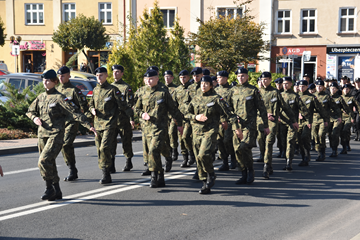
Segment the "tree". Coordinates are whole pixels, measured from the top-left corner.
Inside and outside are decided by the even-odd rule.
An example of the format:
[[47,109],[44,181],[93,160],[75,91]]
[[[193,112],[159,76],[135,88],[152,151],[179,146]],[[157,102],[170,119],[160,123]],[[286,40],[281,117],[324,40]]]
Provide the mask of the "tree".
[[[197,49],[196,53],[199,57],[200,62],[215,69],[230,71],[234,71],[237,67],[239,63],[245,63],[254,62],[266,58],[258,54],[268,51],[268,42],[264,41],[262,37],[263,37],[264,24],[258,24],[253,21],[253,17],[246,11],[243,17],[236,17],[229,15],[226,17],[211,17],[206,23],[198,19],[200,26],[197,33],[190,33],[191,44],[196,45]],[[246,2],[239,5],[251,2],[252,1],[248,1]]]
[[[76,49],[84,54],[90,63],[90,60],[86,53],[84,49],[87,48],[97,50],[104,48],[106,44],[110,39],[109,35],[106,33],[106,29],[101,22],[97,20],[93,17],[87,17],[81,14],[80,15],[66,22],[60,24],[57,31],[54,31],[52,39],[56,43],[61,47],[63,51],[67,51],[70,49]],[[93,67],[91,65],[91,72],[94,73]]]
[[4,34],[5,30],[5,27],[3,22],[0,16],[0,46],[3,46],[5,43],[6,34]]

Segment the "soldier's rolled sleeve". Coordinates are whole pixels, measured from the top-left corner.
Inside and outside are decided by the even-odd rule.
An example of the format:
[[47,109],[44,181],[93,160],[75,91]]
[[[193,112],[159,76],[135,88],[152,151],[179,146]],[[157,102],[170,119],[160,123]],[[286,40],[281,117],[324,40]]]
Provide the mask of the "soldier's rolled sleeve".
[[38,109],[38,98],[36,98],[31,104],[28,109],[28,113],[27,111],[26,116],[32,120],[32,121],[37,117],[39,112]]

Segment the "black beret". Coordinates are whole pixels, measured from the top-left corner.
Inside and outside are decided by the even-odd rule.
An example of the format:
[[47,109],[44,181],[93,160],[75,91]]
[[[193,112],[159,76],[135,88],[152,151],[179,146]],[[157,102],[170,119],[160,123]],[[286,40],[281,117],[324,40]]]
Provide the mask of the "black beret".
[[315,85],[319,85],[324,86],[324,81],[320,80],[317,80],[315,83]]
[[248,74],[248,70],[247,69],[242,67],[243,68],[238,68],[235,73],[236,75],[239,74],[243,74],[241,73]]
[[205,75],[201,78],[201,82],[207,82],[212,83],[212,79],[209,75]]
[[322,78],[321,77],[317,77],[316,80],[322,80]]
[[345,84],[344,83],[343,88],[351,88],[353,86],[350,84]]
[[310,76],[306,73],[302,76],[304,77],[308,77]]
[[336,82],[332,82],[330,85],[330,87],[334,87],[338,88],[338,83]]
[[304,86],[308,86],[308,82],[305,80],[299,80],[301,81],[297,81],[299,82],[298,85],[298,86],[303,85]]
[[310,85],[309,83],[308,89],[311,89],[309,90],[314,89],[315,89],[316,85],[315,87],[315,84],[311,83]]
[[194,70],[191,71],[191,75],[193,75],[202,74],[203,72],[202,73],[202,68],[200,67],[196,67],[192,69]]
[[57,72],[57,74],[62,75],[60,74],[65,74],[70,72],[70,69],[66,66],[62,66]]
[[353,81],[356,82],[360,82],[360,78],[357,78]]
[[231,84],[231,86],[236,86],[237,84],[236,80],[235,82],[234,80]]
[[278,84],[282,84],[283,83],[283,79],[281,78],[277,78],[274,82]]
[[170,70],[168,70],[164,72],[164,76],[167,75],[172,75],[173,77],[173,72]]
[[219,71],[218,73],[217,71],[217,76],[228,77],[229,75],[227,71]]
[[341,80],[343,79],[348,80],[348,77],[347,76],[343,76],[342,75]]
[[207,69],[202,69],[203,76],[204,75],[210,75],[210,71]]
[[57,76],[56,72],[52,69],[51,69],[47,71],[42,74],[41,77],[45,79],[49,79],[56,78]]
[[288,76],[282,78],[283,82],[288,81],[293,82],[292,78]]
[[260,76],[260,78],[271,78],[272,77],[270,72],[263,72]]
[[217,76],[212,76],[211,79],[212,77],[212,81],[217,81]]
[[107,73],[107,69],[104,67],[100,67],[95,70],[95,74],[100,73]]
[[180,70],[179,76],[184,76],[189,75],[189,72],[186,70],[182,70],[181,72]]
[[151,77],[159,75],[158,74],[156,70],[149,70],[145,73],[145,77]]
[[256,81],[258,82],[262,80],[261,79],[259,76]]
[[332,80],[334,79],[327,78],[323,81],[328,82],[334,81]]
[[123,72],[124,71],[124,67],[120,65],[113,65],[112,68],[112,70],[119,70]]
[[294,86],[299,86],[299,81],[296,81],[294,84]]
[[151,70],[155,70],[155,71],[159,72],[159,68],[156,66],[151,66],[149,67],[148,67],[147,71]]

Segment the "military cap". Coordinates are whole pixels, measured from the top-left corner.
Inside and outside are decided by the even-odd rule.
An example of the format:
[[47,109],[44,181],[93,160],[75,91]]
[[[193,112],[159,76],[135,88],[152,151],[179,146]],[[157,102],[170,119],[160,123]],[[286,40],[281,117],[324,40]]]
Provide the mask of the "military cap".
[[330,87],[334,87],[338,88],[338,83],[336,82],[332,82],[330,85]]
[[344,76],[341,77],[341,81],[342,80],[345,79],[343,80],[348,80],[348,77],[344,75]]
[[62,66],[57,72],[57,74],[61,75],[64,74],[71,72],[70,71],[70,69],[66,66]]
[[124,71],[124,67],[120,65],[113,65],[112,68],[113,72],[115,70],[119,70],[123,72]]
[[166,70],[164,73],[164,77],[165,75],[169,75],[173,76],[173,72],[170,70]]
[[149,67],[148,67],[147,71],[151,70],[155,70],[155,71],[159,72],[159,68],[156,66],[151,66]]
[[299,81],[296,81],[294,84],[294,86],[299,86]]
[[234,80],[231,84],[231,86],[236,86],[237,84],[236,80],[235,82]]
[[47,71],[42,74],[41,77],[45,79],[49,79],[56,78],[57,76],[56,72],[52,69],[51,69]]
[[207,69],[202,69],[203,76],[204,75],[210,75],[210,71]]
[[322,80],[322,78],[321,77],[317,77],[316,80]]
[[334,81],[332,80],[334,79],[327,78],[323,81],[328,82]]
[[212,78],[212,81],[217,81],[217,77],[215,76],[210,77]]
[[360,78],[355,78],[354,82],[360,82]]
[[205,75],[201,78],[201,82],[207,82],[212,83],[212,79],[209,75]]
[[353,86],[350,84],[345,84],[344,83],[343,88],[351,88]]
[[305,80],[301,80],[299,81],[298,82],[298,86],[302,86],[300,85],[307,86],[308,84],[309,83]]
[[202,73],[202,68],[200,67],[196,67],[192,69],[194,70],[191,71],[191,75],[193,75],[202,74],[203,72]]
[[270,72],[263,72],[260,76],[260,78],[271,78],[272,77]]
[[314,89],[316,88],[314,87],[316,87],[314,83],[310,83],[312,84],[309,84],[308,89],[311,89],[309,90]]
[[283,83],[283,79],[281,78],[277,78],[274,82],[278,84],[282,84]]
[[306,73],[302,76],[304,77],[308,77],[310,76]]
[[293,82],[292,78],[288,76],[282,78],[283,82],[288,81]]
[[258,77],[256,81],[258,82],[261,81],[261,77]]
[[324,81],[320,80],[316,80],[318,81],[315,81],[315,85],[319,85],[324,86]]
[[243,74],[241,73],[248,74],[248,70],[246,68],[242,67],[240,68],[238,68],[235,73],[236,75],[239,74]]
[[149,70],[145,73],[145,77],[151,77],[159,75],[158,74],[156,70]]
[[186,70],[182,70],[181,72],[180,70],[179,76],[184,76],[189,75],[189,72]]
[[217,76],[228,77],[229,75],[227,71],[219,71],[218,73],[217,71]]
[[100,68],[95,69],[95,74],[100,73],[107,73],[107,69],[104,67],[98,67]]

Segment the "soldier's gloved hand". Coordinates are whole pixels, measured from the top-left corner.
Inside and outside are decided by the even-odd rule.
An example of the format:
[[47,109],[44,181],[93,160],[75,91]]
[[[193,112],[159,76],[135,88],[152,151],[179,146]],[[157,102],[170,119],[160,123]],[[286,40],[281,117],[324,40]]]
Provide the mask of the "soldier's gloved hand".
[[242,129],[236,129],[235,132],[238,138],[241,140],[243,139],[243,134],[241,130]]
[[227,130],[228,128],[228,123],[225,121],[221,123],[222,126],[224,130]]
[[270,129],[269,128],[265,128],[264,131],[264,132],[266,135],[270,134]]
[[150,120],[150,115],[149,117],[148,112],[147,114],[146,112],[142,114],[142,119],[146,120]]
[[132,127],[133,130],[135,126],[135,122],[134,121],[130,121],[130,123]]
[[178,126],[177,128],[180,133],[180,136],[182,136],[183,132],[183,127],[182,126],[180,127]]
[[292,124],[293,128],[296,130],[300,129],[299,128],[299,124],[296,122]]
[[96,116],[96,112],[95,108],[91,108],[93,109],[91,111],[92,115]]
[[91,126],[90,131],[94,132],[94,135],[97,136],[97,133],[94,127],[92,127]]
[[343,121],[341,120],[343,119],[339,118],[336,120],[340,123]]
[[200,122],[204,122],[208,119],[207,118],[205,115],[201,114],[197,115],[196,115],[195,119]]
[[274,121],[275,120],[274,116],[270,113],[267,114],[269,120],[272,121]]
[[38,117],[37,117],[33,119],[33,121],[36,125],[41,126],[42,124],[42,122],[40,118]]

